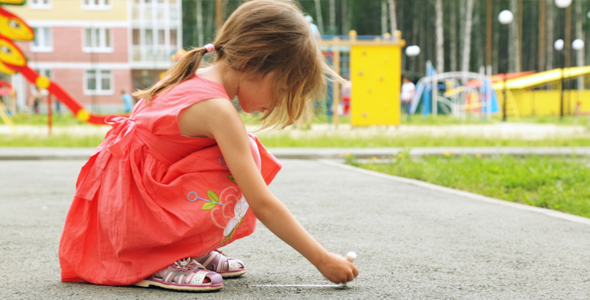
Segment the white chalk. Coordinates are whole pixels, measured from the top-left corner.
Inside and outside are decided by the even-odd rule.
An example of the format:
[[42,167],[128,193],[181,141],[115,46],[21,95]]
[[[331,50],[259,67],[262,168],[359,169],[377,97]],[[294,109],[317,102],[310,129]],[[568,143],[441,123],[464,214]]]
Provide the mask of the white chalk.
[[275,285],[271,284],[266,284],[268,285],[251,285],[251,287],[313,287],[324,287],[341,288],[342,286],[343,285],[329,284],[324,285],[318,284],[279,284]]
[[[349,251],[346,256],[346,259],[352,263],[354,264],[355,261],[357,257],[356,253],[352,251]],[[347,283],[345,283],[341,285],[345,287],[347,286]]]
[[357,257],[356,253],[352,251],[349,251],[346,256],[346,259],[352,263],[354,263]]

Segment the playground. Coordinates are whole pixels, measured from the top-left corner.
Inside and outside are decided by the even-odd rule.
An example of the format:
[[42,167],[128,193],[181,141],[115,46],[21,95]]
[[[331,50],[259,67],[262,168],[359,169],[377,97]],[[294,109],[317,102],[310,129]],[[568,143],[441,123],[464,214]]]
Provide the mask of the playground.
[[[326,121],[337,129],[340,123],[340,116],[348,118],[353,127],[374,126],[399,126],[403,121],[402,114],[423,116],[449,115],[460,120],[477,119],[488,121],[495,117],[518,122],[522,116],[590,115],[590,91],[580,84],[586,76],[590,79],[590,67],[578,67],[562,68],[539,72],[531,71],[491,75],[491,66],[481,67],[479,73],[467,72],[454,72],[438,73],[430,61],[426,63],[425,77],[415,78],[415,91],[410,100],[409,108],[404,112],[400,97],[403,60],[420,54],[419,46],[407,45],[399,30],[392,34],[386,33],[381,36],[360,36],[352,29],[348,35],[324,36],[318,43],[324,54],[336,71],[350,81],[342,86],[338,81],[330,82],[327,99],[319,99],[315,108],[316,114],[328,116]],[[32,42],[35,38],[34,30],[25,20],[1,7],[0,14],[5,21],[0,27],[0,43],[6,47],[9,54],[1,57],[0,72],[10,75],[20,74],[37,89],[45,92],[44,104],[47,109],[49,129],[52,125],[52,102],[64,106],[80,121],[103,126],[106,115],[97,114],[88,109],[57,82],[31,68],[23,51],[15,42]],[[19,111],[15,103],[15,90],[9,82],[1,81],[3,99],[8,104],[0,106],[0,116],[4,124],[10,126],[13,134],[18,134],[11,116]],[[566,82],[578,80],[578,88],[564,90]],[[176,62],[184,53],[182,49],[172,55],[170,59]],[[7,5],[22,5],[25,1],[7,1]],[[312,123],[313,116],[307,116],[307,122]]]

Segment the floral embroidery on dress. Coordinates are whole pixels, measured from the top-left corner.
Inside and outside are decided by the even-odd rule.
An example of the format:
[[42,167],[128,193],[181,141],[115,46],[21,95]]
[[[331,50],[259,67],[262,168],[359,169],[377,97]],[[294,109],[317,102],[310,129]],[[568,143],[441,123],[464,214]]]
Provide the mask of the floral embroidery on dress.
[[[220,203],[218,195],[213,191],[208,189],[207,194],[209,198],[210,199],[206,199],[198,196],[197,192],[192,191],[187,194],[187,200],[190,202],[194,202],[197,200],[202,200],[208,202],[204,204],[203,203],[202,210],[209,210],[213,209],[217,205],[221,205],[221,206],[225,205],[224,203]],[[191,195],[195,195],[192,198]]]
[[231,239],[235,231],[241,223],[249,207],[248,203],[243,196],[236,204],[234,208],[234,216],[227,224],[224,230],[223,234],[226,238],[219,244],[222,244]]

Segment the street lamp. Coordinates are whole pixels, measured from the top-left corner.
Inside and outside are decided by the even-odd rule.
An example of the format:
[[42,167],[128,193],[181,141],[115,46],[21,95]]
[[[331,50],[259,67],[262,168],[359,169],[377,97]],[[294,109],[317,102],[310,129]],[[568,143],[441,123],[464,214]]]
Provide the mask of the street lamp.
[[555,0],[555,4],[560,8],[566,8],[570,6],[572,2],[572,0]]
[[[584,41],[580,39],[575,39],[572,43],[572,49],[577,51],[581,51],[584,47]],[[580,78],[579,76],[578,78],[578,90],[583,89],[583,83]]]
[[[408,46],[405,51],[406,55],[412,59],[412,67],[414,67],[413,58],[420,54],[420,47],[416,45],[411,45],[413,46]],[[410,102],[407,104],[404,105],[408,107],[406,109],[403,104],[402,107],[406,111],[409,119],[411,108],[411,99]]]
[[[504,122],[506,122],[507,118],[507,96],[506,89],[507,91],[506,83],[506,79],[508,70],[508,66],[505,72],[504,71],[503,82],[503,117],[502,117]],[[506,25],[510,24],[513,20],[513,15],[511,11],[507,10],[502,10],[498,16],[498,19],[500,23]],[[508,28],[507,38],[508,44],[510,40],[510,31]]]
[[[565,81],[564,79],[565,59],[565,52],[569,50],[569,49],[564,50],[565,43],[561,38],[554,43],[554,48],[561,53],[562,57],[561,76],[561,82],[560,105],[560,119],[563,119],[564,113],[564,85]],[[570,6],[573,0],[555,0],[554,2],[557,7],[564,9]],[[561,19],[561,23],[565,28],[563,13]]]
[[412,45],[414,46],[408,46],[405,51],[407,56],[414,57],[420,54],[420,47],[416,45]]
[[561,55],[562,58],[561,63],[560,73],[561,81],[560,102],[560,118],[563,118],[564,112],[564,86],[565,82],[564,77],[565,60],[564,56],[565,56],[563,49],[564,49],[565,43],[562,39],[559,39],[554,42],[554,49],[558,51]]
[[580,39],[577,39],[572,42],[572,48],[575,50],[582,50],[584,46],[584,42]]

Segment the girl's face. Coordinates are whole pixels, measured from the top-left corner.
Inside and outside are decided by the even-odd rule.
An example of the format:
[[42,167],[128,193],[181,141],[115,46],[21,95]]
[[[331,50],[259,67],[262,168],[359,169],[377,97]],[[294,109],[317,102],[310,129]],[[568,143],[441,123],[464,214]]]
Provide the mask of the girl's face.
[[[239,104],[243,111],[247,113],[260,112],[264,112],[272,108],[273,80],[274,72],[271,72],[261,79],[248,79],[239,84],[237,95]],[[280,106],[282,101],[283,100],[279,100],[276,106]]]

